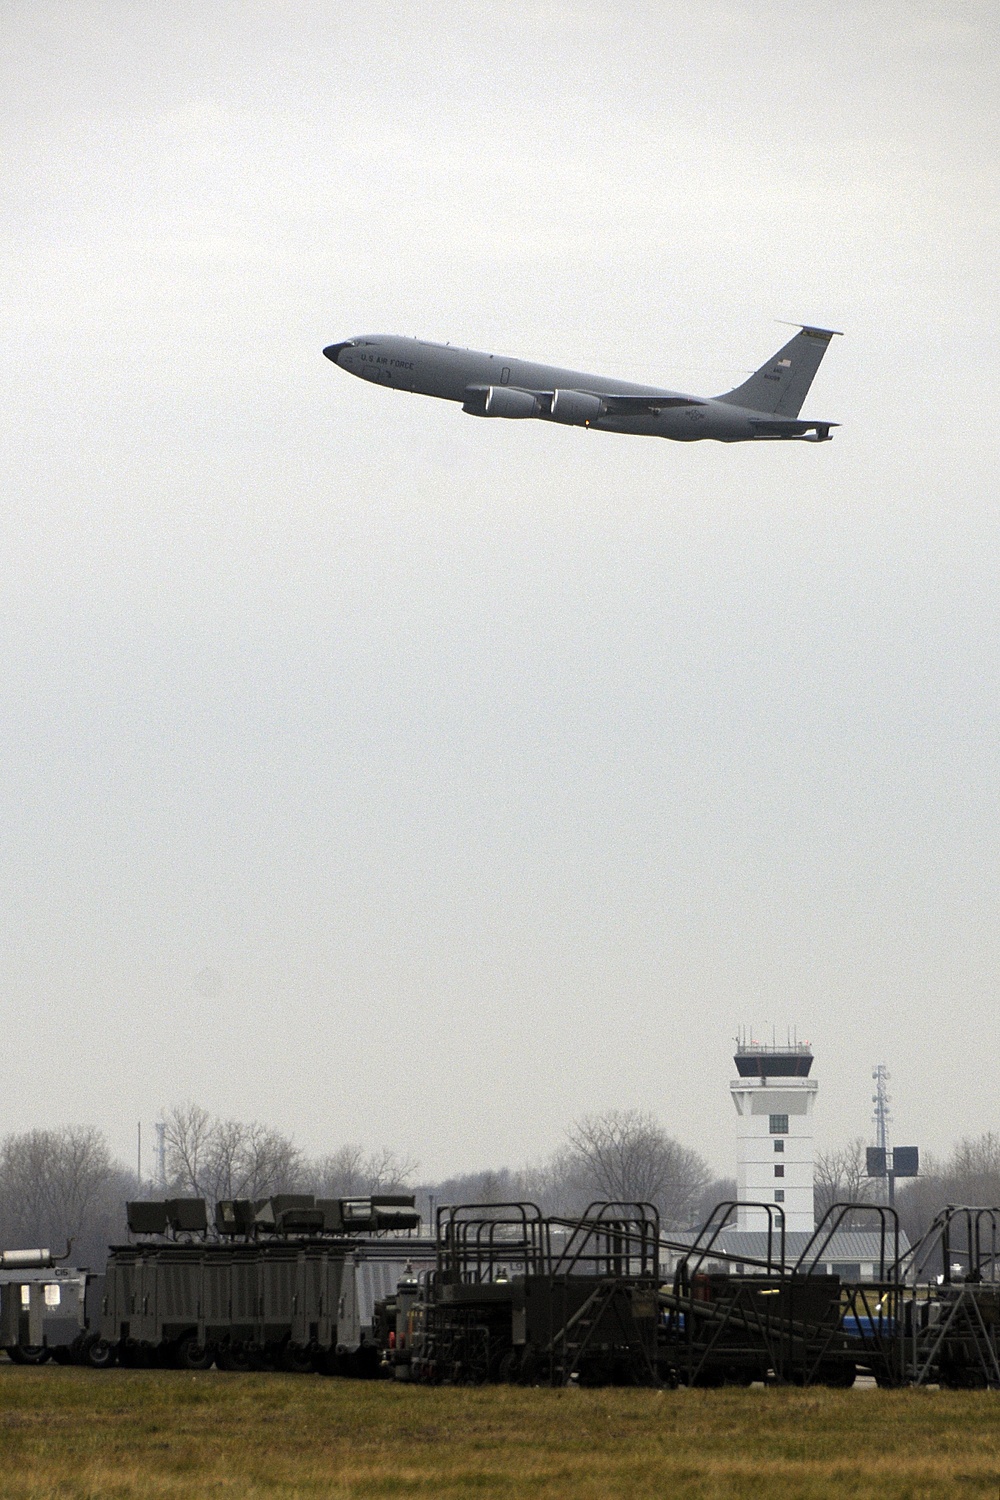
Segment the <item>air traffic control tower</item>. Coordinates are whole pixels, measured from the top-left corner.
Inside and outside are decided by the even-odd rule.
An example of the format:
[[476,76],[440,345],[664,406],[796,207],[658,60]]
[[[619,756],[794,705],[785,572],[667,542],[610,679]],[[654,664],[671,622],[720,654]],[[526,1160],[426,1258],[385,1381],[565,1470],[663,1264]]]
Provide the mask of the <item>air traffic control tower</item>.
[[740,1230],[763,1231],[769,1226],[765,1209],[741,1206],[752,1203],[778,1204],[784,1211],[787,1232],[814,1230],[812,1113],[819,1084],[809,1076],[813,1060],[810,1044],[794,1042],[784,1046],[763,1044],[739,1038],[734,1059],[738,1076],[729,1085],[738,1116],[737,1195],[739,1202],[737,1226]]

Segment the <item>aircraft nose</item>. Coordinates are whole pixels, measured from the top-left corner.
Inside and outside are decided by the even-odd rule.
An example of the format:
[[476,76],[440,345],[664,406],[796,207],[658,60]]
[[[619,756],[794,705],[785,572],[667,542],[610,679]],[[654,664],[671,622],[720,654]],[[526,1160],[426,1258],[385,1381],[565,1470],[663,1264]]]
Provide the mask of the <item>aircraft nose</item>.
[[344,349],[353,347],[354,340],[346,340],[326,346],[323,350],[323,354],[335,364],[339,363],[339,356]]

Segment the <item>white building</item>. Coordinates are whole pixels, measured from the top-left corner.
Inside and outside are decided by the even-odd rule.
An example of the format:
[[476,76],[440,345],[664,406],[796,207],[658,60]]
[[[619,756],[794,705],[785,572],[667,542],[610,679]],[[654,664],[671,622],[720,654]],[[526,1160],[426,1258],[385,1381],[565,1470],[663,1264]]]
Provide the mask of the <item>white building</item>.
[[[738,1075],[729,1086],[738,1117],[737,1184],[738,1230],[756,1232],[767,1230],[769,1215],[764,1205],[775,1205],[784,1211],[786,1232],[812,1231],[814,1227],[812,1113],[819,1084],[809,1076],[814,1057],[808,1044],[769,1045],[739,1040],[734,1060]],[[770,1215],[777,1230],[779,1215]]]
[[[671,1276],[683,1260],[698,1268],[752,1275],[772,1273],[783,1265],[785,1270],[810,1275],[835,1275],[849,1283],[886,1277],[888,1265],[909,1246],[902,1230],[897,1240],[892,1219],[880,1220],[878,1208],[835,1215],[814,1232],[812,1115],[818,1084],[809,1076],[813,1060],[810,1046],[796,1043],[783,1047],[740,1041],[734,1058],[738,1075],[729,1085],[738,1116],[737,1206],[735,1223],[723,1211],[714,1213],[704,1227],[670,1232],[671,1249],[664,1249],[661,1270]],[[776,1212],[769,1230],[766,1204],[785,1210],[785,1236]]]

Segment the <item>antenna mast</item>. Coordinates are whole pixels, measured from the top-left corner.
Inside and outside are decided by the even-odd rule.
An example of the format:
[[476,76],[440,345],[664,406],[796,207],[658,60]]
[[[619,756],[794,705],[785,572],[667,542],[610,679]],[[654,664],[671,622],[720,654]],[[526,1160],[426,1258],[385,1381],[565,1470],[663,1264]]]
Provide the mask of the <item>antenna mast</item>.
[[879,1063],[873,1071],[872,1077],[876,1085],[876,1091],[872,1098],[875,1109],[872,1117],[876,1127],[876,1145],[884,1151],[888,1149],[888,1126],[892,1118],[889,1106],[891,1097],[887,1087],[890,1076],[886,1063]]
[[891,1097],[887,1087],[890,1076],[886,1063],[879,1063],[873,1071],[872,1076],[876,1086],[876,1091],[871,1098],[875,1108],[872,1116],[876,1129],[876,1143],[882,1154],[882,1160],[888,1188],[888,1202],[891,1207],[894,1203],[894,1176],[889,1167],[888,1144],[888,1127],[892,1118],[889,1106]]

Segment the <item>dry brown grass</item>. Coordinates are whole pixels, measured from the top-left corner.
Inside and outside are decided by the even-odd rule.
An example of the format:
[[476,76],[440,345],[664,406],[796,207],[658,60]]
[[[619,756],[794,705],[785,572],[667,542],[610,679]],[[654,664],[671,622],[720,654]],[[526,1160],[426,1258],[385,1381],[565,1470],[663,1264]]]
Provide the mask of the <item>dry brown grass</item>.
[[28,1369],[0,1366],[0,1494],[12,1500],[192,1500],[215,1496],[254,1500],[366,1500],[370,1497],[572,1497],[576,1500],[709,1500],[756,1499],[805,1500],[834,1496],[908,1500],[960,1496],[1000,1497],[1000,1397],[991,1393],[753,1390],[655,1392],[636,1390],[431,1389],[287,1376]]

